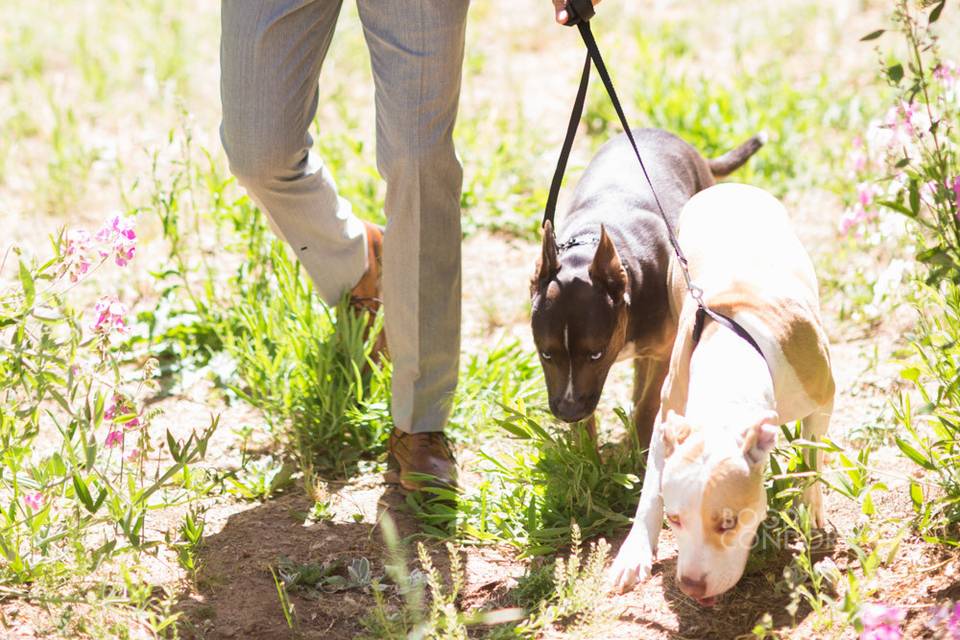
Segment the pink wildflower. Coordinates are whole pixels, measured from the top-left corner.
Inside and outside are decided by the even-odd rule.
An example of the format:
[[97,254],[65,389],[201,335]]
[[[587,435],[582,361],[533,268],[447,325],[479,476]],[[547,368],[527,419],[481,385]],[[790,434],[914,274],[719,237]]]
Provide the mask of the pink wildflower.
[[138,448],[132,448],[124,457],[125,461],[133,463],[136,462],[140,459],[141,453]]
[[868,161],[867,153],[866,153],[863,140],[860,136],[856,136],[852,143],[852,148],[847,157],[849,171],[852,176],[858,175],[866,168]]
[[906,128],[913,137],[919,138],[929,131],[931,124],[930,118],[927,110],[925,106],[916,102],[902,102],[899,108],[902,119],[900,124]]
[[941,62],[934,70],[933,73],[934,78],[939,81],[945,91],[950,94],[954,94],[960,86],[960,67],[952,61]]
[[24,495],[23,499],[25,504],[33,511],[38,511],[46,504],[46,498],[42,492],[33,492],[28,494]]
[[92,263],[90,257],[92,249],[92,239],[90,235],[87,231],[80,229],[67,231],[66,240],[66,248],[64,253],[68,270],[69,277],[71,282],[76,282],[88,272]]
[[878,603],[866,604],[861,613],[861,619],[864,628],[859,640],[901,640],[902,636],[900,628],[906,614],[905,610],[898,607],[885,605]]
[[931,127],[931,119],[926,106],[916,102],[908,103],[904,101],[897,105],[891,107],[882,120],[877,120],[870,123],[867,134],[870,147],[883,149],[892,154],[905,154],[909,157],[914,157],[917,151],[916,141],[923,138]]
[[95,332],[99,334],[108,335],[114,332],[122,335],[127,331],[124,319],[128,309],[114,297],[106,296],[101,298],[95,305],[94,310],[94,319],[90,324],[90,328]]
[[952,640],[960,640],[960,601],[954,604],[952,612],[947,621],[947,628],[949,636]]
[[112,448],[123,442],[123,434],[120,430],[117,430],[109,432],[103,444],[108,448]]
[[865,208],[869,207],[872,203],[875,196],[879,194],[879,189],[876,185],[864,182],[862,182],[857,185],[858,202]]
[[96,236],[97,241],[106,245],[109,250],[99,249],[102,257],[113,255],[117,266],[125,266],[134,257],[136,249],[136,236],[131,219],[115,215],[98,232]]
[[[121,394],[114,394],[111,404],[107,406],[104,412],[104,419],[111,421],[115,421],[119,418],[136,414],[136,408],[130,399]],[[123,426],[128,429],[132,429],[141,425],[138,415],[131,419],[124,421]]]
[[864,182],[857,184],[857,202],[851,207],[846,210],[841,218],[839,225],[840,232],[845,235],[852,229],[876,217],[876,212],[870,208],[877,196],[883,193],[877,185]]

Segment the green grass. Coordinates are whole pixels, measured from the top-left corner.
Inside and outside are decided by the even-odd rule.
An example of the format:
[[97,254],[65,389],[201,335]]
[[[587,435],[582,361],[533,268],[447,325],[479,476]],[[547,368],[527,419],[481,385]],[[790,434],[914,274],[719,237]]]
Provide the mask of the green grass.
[[617,413],[628,435],[623,443],[604,443],[599,450],[581,426],[555,426],[543,413],[521,405],[503,406],[504,416],[496,419],[501,429],[513,439],[512,446],[501,452],[482,453],[484,478],[461,494],[434,488],[426,498],[408,497],[408,502],[423,524],[423,533],[444,539],[452,537],[471,544],[507,544],[515,547],[528,557],[555,553],[568,542],[573,526],[588,536],[608,535],[628,526],[639,496],[639,477],[642,473],[643,457],[627,414],[619,409]]

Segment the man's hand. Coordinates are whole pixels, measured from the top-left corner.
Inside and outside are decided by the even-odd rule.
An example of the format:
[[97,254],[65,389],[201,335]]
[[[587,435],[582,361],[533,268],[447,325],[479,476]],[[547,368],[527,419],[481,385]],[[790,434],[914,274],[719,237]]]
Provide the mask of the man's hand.
[[[566,24],[569,16],[565,8],[566,4],[566,0],[553,0],[555,11],[556,21],[560,24]],[[593,5],[597,5],[601,0],[592,0]]]

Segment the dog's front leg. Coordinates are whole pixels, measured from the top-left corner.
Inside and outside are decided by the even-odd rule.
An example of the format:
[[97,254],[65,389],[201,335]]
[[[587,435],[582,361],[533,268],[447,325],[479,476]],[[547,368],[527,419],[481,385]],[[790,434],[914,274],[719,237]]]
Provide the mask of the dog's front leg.
[[669,357],[661,359],[654,357],[639,358],[634,361],[633,419],[640,446],[646,448],[650,446],[653,428],[660,406],[662,387],[669,368]]
[[[833,408],[832,400],[826,405],[819,408],[809,416],[803,419],[801,434],[804,439],[815,442],[820,440],[826,435],[828,428]],[[810,513],[812,524],[815,528],[823,528],[826,524],[826,520],[820,481],[816,479],[804,490],[803,501],[807,506]],[[805,457],[808,465],[819,473],[823,473],[823,451],[818,447],[807,452]]]
[[650,577],[663,519],[663,504],[660,491],[662,473],[664,462],[664,449],[660,423],[658,419],[654,426],[641,495],[634,521],[629,534],[624,541],[608,574],[608,579],[612,589],[621,593],[628,591],[638,582],[644,581]]

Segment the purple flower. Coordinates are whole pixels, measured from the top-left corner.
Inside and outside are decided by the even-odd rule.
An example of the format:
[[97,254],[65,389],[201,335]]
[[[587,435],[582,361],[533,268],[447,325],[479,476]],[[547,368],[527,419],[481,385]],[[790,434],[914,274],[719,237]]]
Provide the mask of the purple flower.
[[863,140],[860,136],[856,136],[852,142],[852,147],[847,157],[848,168],[851,176],[857,176],[866,169],[869,159],[865,149]]
[[865,208],[869,207],[872,203],[875,196],[879,194],[879,188],[875,185],[868,183],[859,183],[857,186],[858,199],[861,205]]
[[960,67],[951,61],[946,61],[937,65],[933,72],[933,77],[940,82],[944,90],[949,93],[955,92],[960,84]]
[[947,628],[949,636],[952,640],[960,640],[960,601],[954,604],[952,612],[947,621]]
[[907,612],[902,608],[876,603],[871,603],[864,606],[861,610],[861,620],[863,624],[863,630],[859,640],[901,640],[902,636],[900,628]]
[[136,234],[134,230],[132,221],[128,218],[116,215],[107,221],[106,225],[99,230],[96,236],[96,240],[106,246],[100,249],[100,254],[103,258],[113,254],[117,266],[125,266],[134,257],[136,249]]
[[101,297],[95,305],[94,310],[94,319],[90,324],[90,328],[96,333],[104,335],[108,335],[114,332],[122,335],[127,331],[124,320],[127,310],[126,306],[119,302],[115,297],[109,296]]
[[846,235],[854,228],[876,217],[876,212],[870,208],[873,203],[875,198],[882,193],[878,185],[862,182],[857,185],[857,202],[851,207],[846,210],[841,218],[839,225],[839,229],[842,234]]
[[77,229],[66,233],[66,247],[64,254],[70,281],[75,283],[88,272],[91,266],[92,239],[88,231]]
[[[111,404],[107,406],[104,412],[104,419],[115,422],[117,418],[133,415],[137,413],[136,408],[130,399],[120,393],[114,395]],[[142,425],[138,416],[123,422],[123,426],[128,429],[132,429]]]
[[108,434],[103,444],[108,448],[112,448],[123,443],[123,434],[120,430],[116,430],[108,433]]
[[23,500],[26,505],[33,511],[38,511],[43,508],[46,502],[46,498],[42,492],[33,492],[28,494],[24,495]]
[[928,106],[915,102],[903,102],[890,108],[883,118],[870,123],[867,133],[868,144],[872,148],[884,150],[889,154],[898,155],[906,154],[908,158],[915,158],[918,151],[917,141],[922,139],[931,128],[931,117]]

